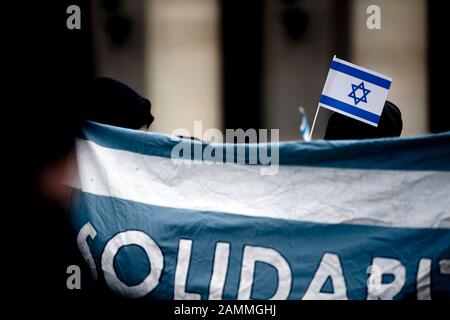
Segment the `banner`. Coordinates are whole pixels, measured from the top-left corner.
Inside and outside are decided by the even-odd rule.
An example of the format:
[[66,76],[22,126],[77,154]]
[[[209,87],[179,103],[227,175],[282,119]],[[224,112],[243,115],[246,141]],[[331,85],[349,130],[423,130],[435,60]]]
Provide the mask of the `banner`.
[[[76,145],[78,173],[71,217],[77,236],[78,247],[91,268],[93,278],[120,295],[138,299],[425,299],[450,299],[450,133],[418,137],[353,141],[337,141],[289,142],[239,145],[227,144],[212,144],[155,133],[130,130],[87,122]],[[269,175],[261,174],[263,153],[278,157],[276,173]],[[258,154],[257,164],[249,160],[252,154]],[[174,158],[174,149],[183,150]]]

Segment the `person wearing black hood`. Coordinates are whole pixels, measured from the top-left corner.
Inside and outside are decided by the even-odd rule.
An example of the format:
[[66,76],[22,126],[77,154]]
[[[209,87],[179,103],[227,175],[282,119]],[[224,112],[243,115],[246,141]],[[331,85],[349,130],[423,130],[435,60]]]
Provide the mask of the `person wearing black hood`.
[[94,80],[88,92],[86,99],[84,115],[84,119],[105,124],[126,128],[146,131],[153,121],[154,117],[151,113],[151,102],[123,83],[113,79],[104,77],[101,77]]
[[377,127],[372,126],[339,113],[334,113],[330,116],[326,130],[324,140],[336,140],[359,139],[368,139],[390,137],[399,137],[401,134],[403,126],[402,118],[400,109],[396,105],[389,101],[386,101]]

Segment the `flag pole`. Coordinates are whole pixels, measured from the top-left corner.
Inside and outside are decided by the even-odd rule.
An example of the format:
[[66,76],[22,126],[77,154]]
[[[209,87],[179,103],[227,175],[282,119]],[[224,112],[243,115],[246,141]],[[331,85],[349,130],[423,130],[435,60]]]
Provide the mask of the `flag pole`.
[[311,129],[310,135],[311,141],[312,139],[313,133],[315,126],[315,125],[317,118],[320,107],[320,104],[319,104],[317,109],[315,115]]

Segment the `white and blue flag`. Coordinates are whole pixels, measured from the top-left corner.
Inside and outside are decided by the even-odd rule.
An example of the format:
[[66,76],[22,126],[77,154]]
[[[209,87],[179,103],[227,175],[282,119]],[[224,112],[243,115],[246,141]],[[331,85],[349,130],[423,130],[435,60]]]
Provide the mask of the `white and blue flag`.
[[[255,144],[213,144],[91,123],[86,123],[76,145],[79,180],[76,185],[71,215],[79,249],[99,284],[124,297],[140,299],[414,299],[450,299],[450,133],[415,137],[352,141],[281,142],[278,146],[269,143]],[[248,158],[256,148],[274,152],[273,147],[279,148],[279,169],[276,175],[261,175],[260,168],[266,164],[237,161],[241,157]],[[194,150],[232,155],[236,155],[232,163],[212,164]],[[192,153],[183,154],[183,160],[171,158],[173,148],[180,143],[191,147]],[[242,147],[246,153],[232,153]]]
[[334,57],[332,61],[323,91],[318,105],[363,122],[373,126],[377,126],[393,80],[389,77],[356,65]]

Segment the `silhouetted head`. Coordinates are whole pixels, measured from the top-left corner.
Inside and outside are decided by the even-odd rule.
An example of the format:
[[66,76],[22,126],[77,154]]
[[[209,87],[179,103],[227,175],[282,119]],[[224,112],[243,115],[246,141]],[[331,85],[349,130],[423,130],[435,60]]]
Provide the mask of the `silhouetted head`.
[[149,100],[141,96],[135,91],[126,85],[114,79],[101,77],[94,80],[87,96],[85,108],[85,119],[97,122],[110,125],[132,129],[147,129],[154,119],[151,113],[151,104]]
[[332,114],[329,119],[324,139],[329,140],[363,139],[390,137],[397,137],[401,135],[403,124],[400,109],[395,105],[392,102],[386,101],[379,121],[378,128],[338,113]]

